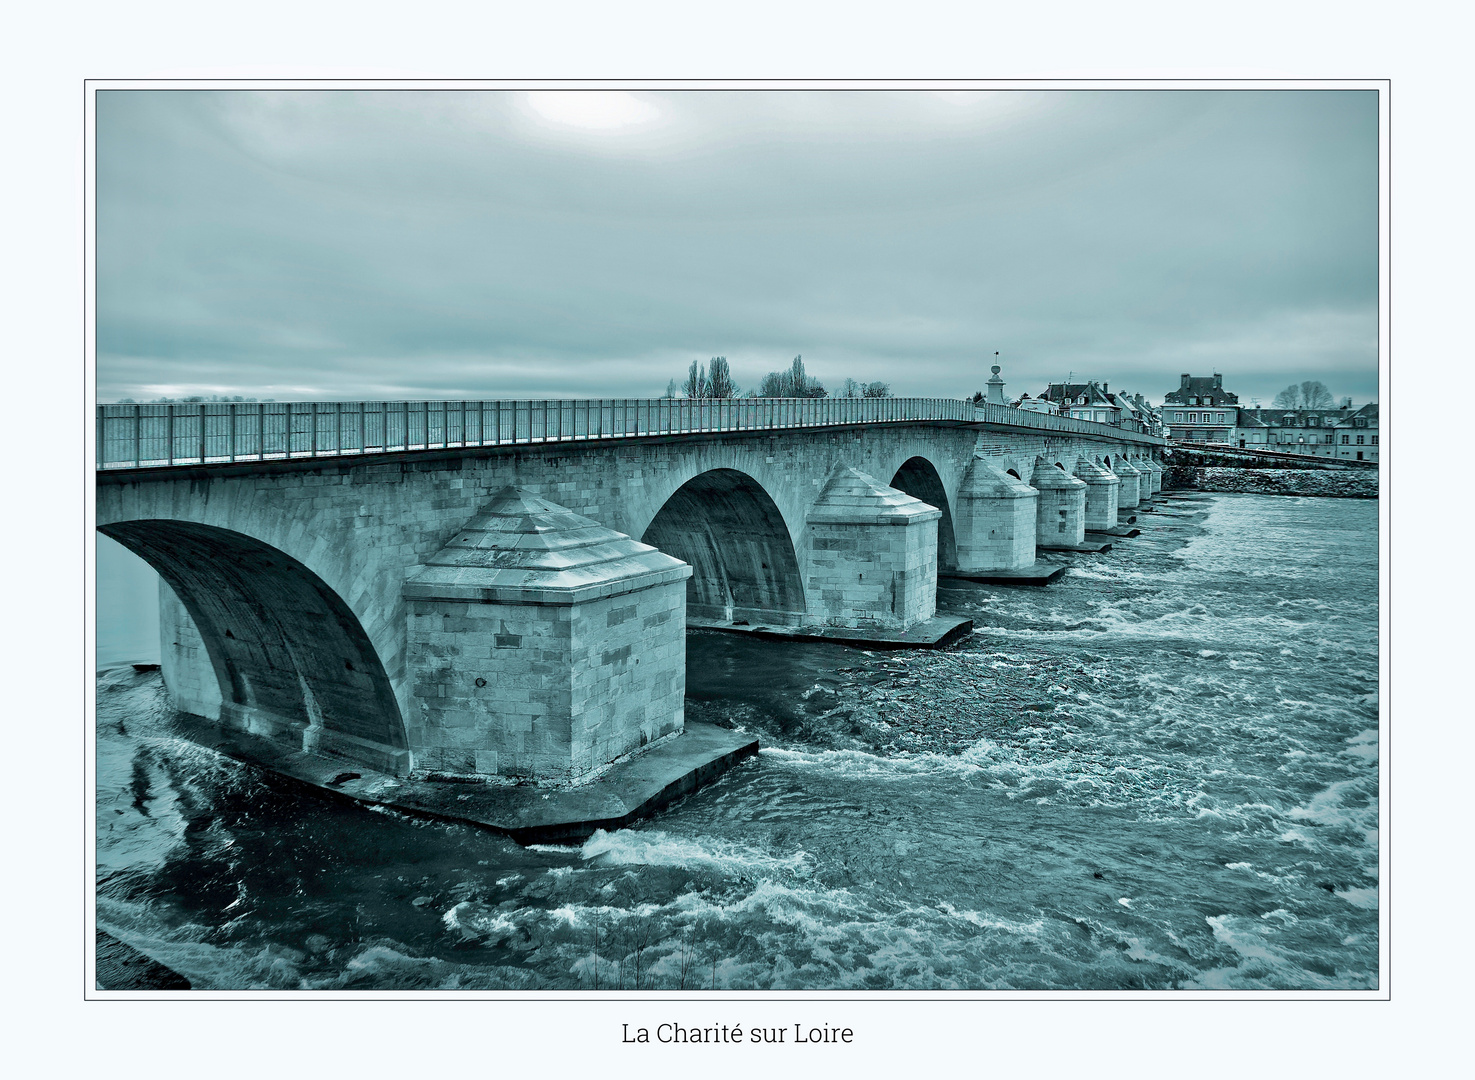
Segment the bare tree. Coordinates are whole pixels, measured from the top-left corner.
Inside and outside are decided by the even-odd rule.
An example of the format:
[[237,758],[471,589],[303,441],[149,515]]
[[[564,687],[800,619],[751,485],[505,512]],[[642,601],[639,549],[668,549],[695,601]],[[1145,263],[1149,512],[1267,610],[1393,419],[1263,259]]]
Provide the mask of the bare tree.
[[731,377],[728,363],[725,357],[719,356],[711,359],[708,370],[707,381],[707,396],[713,398],[732,398],[738,396],[739,388]]
[[681,388],[684,395],[689,398],[704,398],[709,397],[709,380],[705,368],[700,366],[697,361],[692,360],[687,379]]
[[1292,384],[1277,394],[1272,404],[1272,408],[1297,409],[1319,409],[1333,407],[1334,399],[1328,388],[1321,381],[1307,380],[1297,384]]
[[889,384],[880,381],[876,381],[866,385],[863,392],[863,396],[869,398],[883,398],[892,396]]

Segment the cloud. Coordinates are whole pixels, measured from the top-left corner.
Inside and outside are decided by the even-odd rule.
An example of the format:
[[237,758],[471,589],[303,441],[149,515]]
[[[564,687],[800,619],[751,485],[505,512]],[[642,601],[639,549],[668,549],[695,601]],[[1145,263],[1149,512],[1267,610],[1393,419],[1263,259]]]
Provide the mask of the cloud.
[[1271,395],[1291,378],[1316,377],[1361,400],[1376,393],[1376,96],[1363,92],[767,92],[607,93],[105,91],[98,107],[98,395],[148,397],[152,388],[283,397],[654,396],[693,359],[725,354],[745,387],[800,353],[821,379],[887,379],[899,394],[965,395],[980,385],[997,348],[1012,388],[1035,390],[1070,371],[1158,397],[1185,371],[1216,364],[1240,395]]

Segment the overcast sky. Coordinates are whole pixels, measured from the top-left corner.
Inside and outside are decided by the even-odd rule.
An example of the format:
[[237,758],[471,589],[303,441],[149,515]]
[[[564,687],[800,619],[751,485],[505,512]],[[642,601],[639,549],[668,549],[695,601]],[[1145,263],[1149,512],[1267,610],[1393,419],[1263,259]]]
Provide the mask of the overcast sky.
[[1363,91],[717,92],[268,92],[105,91],[97,112],[98,400],[214,393],[288,399],[656,396],[693,361],[725,354],[743,391],[797,355],[832,391],[844,377],[888,381],[897,395],[964,396],[983,386],[996,349],[1011,395],[1075,374],[1159,401],[1183,373],[1223,372],[1226,388],[1265,404],[1286,383],[1313,377],[1360,403],[1377,397],[1377,95]]

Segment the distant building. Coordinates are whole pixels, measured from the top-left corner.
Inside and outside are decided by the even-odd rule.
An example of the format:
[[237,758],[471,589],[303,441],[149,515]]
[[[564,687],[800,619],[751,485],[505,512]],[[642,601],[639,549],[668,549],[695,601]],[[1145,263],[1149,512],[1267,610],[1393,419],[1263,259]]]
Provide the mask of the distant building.
[[1377,403],[1369,403],[1338,422],[1334,430],[1335,440],[1333,446],[1339,459],[1379,462],[1379,407]]
[[1147,427],[1147,433],[1156,436],[1162,436],[1164,432],[1161,410],[1151,405],[1139,392],[1132,396],[1132,400]]
[[1180,375],[1180,388],[1165,395],[1162,411],[1162,422],[1168,438],[1181,441],[1198,441],[1228,443],[1236,443],[1239,413],[1238,396],[1223,389],[1221,374],[1216,373],[1208,377],[1195,377],[1188,374]]
[[1109,396],[1107,384],[1098,384],[1094,381],[1080,384],[1050,384],[1041,397],[1055,406],[1061,414],[1084,420],[1116,425],[1121,417],[1121,407]]
[[1311,456],[1337,457],[1335,426],[1354,413],[1349,404],[1337,408],[1309,409],[1269,408],[1240,408],[1237,446]]
[[1056,412],[1055,406],[1043,398],[1032,398],[1026,393],[1017,401],[1012,403],[1013,407],[1028,411],[1051,414]]

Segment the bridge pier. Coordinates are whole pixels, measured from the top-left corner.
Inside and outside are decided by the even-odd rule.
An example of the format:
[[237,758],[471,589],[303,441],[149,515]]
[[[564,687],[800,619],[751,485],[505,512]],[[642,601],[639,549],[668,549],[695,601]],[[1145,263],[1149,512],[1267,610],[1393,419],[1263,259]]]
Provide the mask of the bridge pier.
[[1150,482],[1148,494],[1155,495],[1161,491],[1163,471],[1162,467],[1155,459],[1150,458],[1139,459],[1141,465],[1147,469]]
[[954,516],[958,558],[957,572],[962,575],[979,572],[1023,569],[1034,564],[1037,530],[1037,509],[1040,493],[1017,476],[993,466],[984,456],[975,456],[959,489]]
[[1049,463],[1041,459],[1035,466],[1030,483],[1039,493],[1037,517],[1037,547],[1041,549],[1079,549],[1085,542],[1085,506],[1087,485],[1064,471],[1063,465]]
[[408,655],[414,698],[409,736],[420,765],[453,773],[576,778],[624,754],[683,728],[685,673],[685,582],[692,572],[687,564],[557,505],[508,486],[402,586],[408,614]]
[[1123,508],[1132,508],[1138,505],[1142,496],[1140,485],[1142,474],[1125,456],[1120,456],[1114,464],[1113,470],[1121,482],[1118,494],[1118,507]]
[[1104,531],[1115,527],[1118,522],[1119,492],[1122,482],[1119,477],[1084,456],[1078,461],[1074,475],[1086,484],[1085,513],[1085,529],[1089,531]]
[[931,619],[935,613],[937,579],[937,534],[941,511],[850,467],[841,467],[829,478],[807,518],[810,551],[809,576],[805,586],[808,609],[806,621],[812,625],[861,629],[903,630]]

